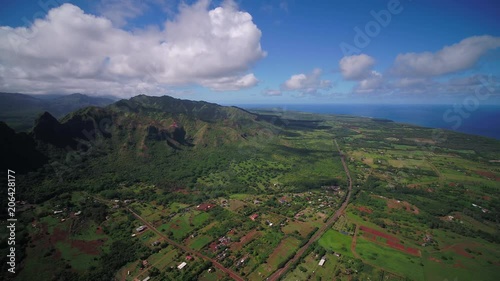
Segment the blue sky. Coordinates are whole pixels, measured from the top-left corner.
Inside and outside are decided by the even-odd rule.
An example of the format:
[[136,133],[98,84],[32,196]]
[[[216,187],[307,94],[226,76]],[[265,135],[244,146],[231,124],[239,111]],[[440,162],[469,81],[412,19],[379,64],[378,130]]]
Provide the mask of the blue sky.
[[164,95],[229,104],[355,103],[458,103],[474,99],[486,104],[500,103],[500,7],[499,1],[475,1],[453,0],[434,1],[398,0],[350,1],[301,1],[297,0],[255,1],[174,1],[166,0],[36,1],[23,0],[19,1],[3,1],[0,16],[0,91],[42,94],[79,92],[91,95],[113,95],[126,98],[139,94]]

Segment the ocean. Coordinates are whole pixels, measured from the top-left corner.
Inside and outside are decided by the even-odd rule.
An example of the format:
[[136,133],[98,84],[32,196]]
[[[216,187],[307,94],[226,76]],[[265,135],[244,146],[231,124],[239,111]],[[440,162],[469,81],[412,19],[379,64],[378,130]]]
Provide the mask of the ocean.
[[426,127],[447,129],[469,134],[484,136],[500,140],[500,105],[481,105],[475,109],[471,108],[469,110],[462,108],[455,109],[453,105],[394,105],[350,104],[314,105],[310,104],[304,105],[293,104],[287,105],[252,105],[238,105],[247,109],[265,109],[275,108],[282,112],[287,110],[326,114],[339,114],[389,119],[396,122],[405,123]]

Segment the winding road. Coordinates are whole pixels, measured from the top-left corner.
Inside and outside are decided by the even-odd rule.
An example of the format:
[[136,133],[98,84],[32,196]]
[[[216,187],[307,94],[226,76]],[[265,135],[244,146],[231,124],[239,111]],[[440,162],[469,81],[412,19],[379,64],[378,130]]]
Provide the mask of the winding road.
[[345,157],[341,151],[338,144],[334,138],[334,142],[341,158],[342,163],[349,182],[348,193],[344,201],[341,206],[328,220],[309,240],[305,245],[296,252],[295,256],[286,263],[284,267],[280,268],[266,279],[270,281],[275,281],[279,279],[282,275],[288,271],[291,265],[298,261],[301,257],[312,244],[324,234],[327,230],[331,228],[334,223],[344,212],[349,202],[351,196],[352,190],[352,179],[349,172],[347,165],[345,161]]

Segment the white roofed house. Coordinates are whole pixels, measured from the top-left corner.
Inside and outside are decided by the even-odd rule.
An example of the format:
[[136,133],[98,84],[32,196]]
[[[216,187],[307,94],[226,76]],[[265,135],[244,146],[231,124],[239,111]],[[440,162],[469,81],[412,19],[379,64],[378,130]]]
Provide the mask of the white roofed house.
[[181,262],[183,263],[179,264],[177,268],[180,270],[186,266],[188,264],[185,262]]
[[137,233],[138,232],[140,232],[146,229],[147,227],[148,226],[142,225],[136,228]]
[[323,266],[326,261],[326,257],[324,256],[323,256],[318,264],[319,266]]

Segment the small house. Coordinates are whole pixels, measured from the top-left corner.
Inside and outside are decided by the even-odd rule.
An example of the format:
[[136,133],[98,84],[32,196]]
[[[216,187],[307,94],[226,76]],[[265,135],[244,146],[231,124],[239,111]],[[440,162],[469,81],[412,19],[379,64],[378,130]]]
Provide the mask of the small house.
[[180,270],[186,266],[188,264],[185,262],[181,262],[183,263],[179,264],[177,268]]
[[258,218],[258,214],[256,213],[254,214],[252,214],[249,218],[253,221],[254,221]]

